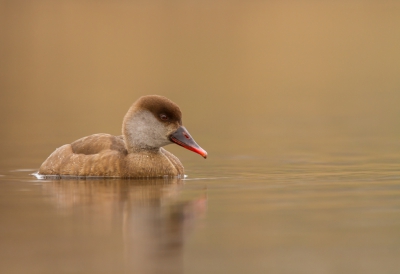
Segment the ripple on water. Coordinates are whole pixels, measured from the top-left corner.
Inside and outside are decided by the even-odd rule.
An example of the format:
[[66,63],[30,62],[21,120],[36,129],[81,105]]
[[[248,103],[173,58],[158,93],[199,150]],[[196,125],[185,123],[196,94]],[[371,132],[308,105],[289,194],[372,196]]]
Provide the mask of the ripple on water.
[[38,170],[36,169],[17,169],[13,170],[10,170],[10,172],[33,172]]

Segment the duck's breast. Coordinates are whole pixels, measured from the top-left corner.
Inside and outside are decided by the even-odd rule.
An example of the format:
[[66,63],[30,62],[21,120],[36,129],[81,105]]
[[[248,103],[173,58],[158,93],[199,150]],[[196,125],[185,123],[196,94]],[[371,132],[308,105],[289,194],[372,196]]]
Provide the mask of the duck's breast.
[[169,152],[162,148],[157,151],[142,151],[135,153],[129,153],[125,159],[125,162],[123,168],[123,177],[152,177],[175,176],[184,176],[184,170],[183,166],[177,157],[176,157]]

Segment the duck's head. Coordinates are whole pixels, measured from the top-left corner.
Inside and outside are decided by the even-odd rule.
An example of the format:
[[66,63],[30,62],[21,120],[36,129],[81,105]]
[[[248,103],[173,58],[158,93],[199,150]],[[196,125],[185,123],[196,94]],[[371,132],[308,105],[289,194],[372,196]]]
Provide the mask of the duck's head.
[[124,118],[123,122],[122,131],[129,150],[132,151],[158,149],[163,146],[173,143],[175,143],[206,158],[208,153],[197,144],[186,129],[182,124],[182,114],[178,106],[170,100],[164,97],[156,95],[150,95],[139,98],[130,108]]

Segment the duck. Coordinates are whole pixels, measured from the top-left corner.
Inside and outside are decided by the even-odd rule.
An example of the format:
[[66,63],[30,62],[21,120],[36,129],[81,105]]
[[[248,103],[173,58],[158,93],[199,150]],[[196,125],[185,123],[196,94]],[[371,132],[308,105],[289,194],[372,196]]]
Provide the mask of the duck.
[[37,174],[46,176],[50,175],[80,177],[119,177],[123,178],[164,177],[184,177],[184,168],[179,159],[163,147],[170,144],[175,144],[180,146],[207,158],[207,152],[197,144],[188,131],[182,124],[182,113],[178,105],[165,97],[157,95],[147,95],[140,98],[133,103],[124,117],[122,125],[122,135],[116,136],[103,133],[95,134],[78,139],[70,144],[66,144],[56,149],[42,164]]

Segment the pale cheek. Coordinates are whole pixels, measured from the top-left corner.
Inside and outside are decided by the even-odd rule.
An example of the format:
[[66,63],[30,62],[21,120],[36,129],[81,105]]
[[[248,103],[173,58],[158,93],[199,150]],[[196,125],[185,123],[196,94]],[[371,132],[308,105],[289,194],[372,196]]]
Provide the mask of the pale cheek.
[[128,125],[130,130],[131,144],[138,146],[147,145],[145,146],[159,147],[167,145],[171,143],[169,139],[170,134],[176,131],[176,125],[167,125],[161,122],[157,119],[149,112],[144,111],[144,112],[139,113],[132,118]]

